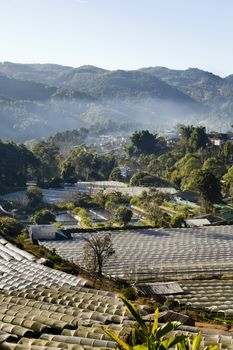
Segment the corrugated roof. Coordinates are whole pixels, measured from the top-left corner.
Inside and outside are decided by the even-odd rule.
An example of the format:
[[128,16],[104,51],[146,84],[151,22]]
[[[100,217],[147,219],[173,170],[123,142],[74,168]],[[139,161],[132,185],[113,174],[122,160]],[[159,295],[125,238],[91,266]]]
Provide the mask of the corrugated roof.
[[154,297],[152,296],[154,295],[162,295],[179,294],[183,293],[183,291],[179,284],[175,282],[163,282],[159,283],[143,283],[137,284],[137,288],[146,296]]
[[211,224],[209,220],[205,218],[195,218],[197,219],[193,218],[195,219],[189,219],[185,220],[187,225],[190,226],[198,226],[196,227],[203,226],[207,226]]

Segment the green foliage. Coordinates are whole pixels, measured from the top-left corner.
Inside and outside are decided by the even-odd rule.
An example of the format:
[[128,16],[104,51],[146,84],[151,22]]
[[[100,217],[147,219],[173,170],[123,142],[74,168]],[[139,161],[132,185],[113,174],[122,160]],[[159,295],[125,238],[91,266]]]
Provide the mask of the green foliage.
[[[112,331],[107,328],[102,327],[103,331],[114,340],[117,344],[117,349],[124,350],[167,350],[171,348],[175,348],[178,350],[201,350],[201,344],[202,336],[200,332],[193,338],[192,342],[189,336],[176,334],[171,336],[169,333],[177,329],[182,323],[176,322],[169,322],[163,325],[159,326],[159,322],[158,318],[159,314],[159,310],[157,308],[155,311],[155,318],[153,324],[146,325],[139,312],[136,307],[132,304],[125,298],[121,297],[129,312],[136,322],[136,326],[132,328],[132,330],[127,342],[119,337]],[[216,350],[220,347],[217,345],[213,345],[207,346],[202,350]]]
[[17,220],[14,218],[9,217],[5,216],[7,217],[0,217],[0,234],[4,235],[6,238],[9,237],[14,237],[19,236],[24,226]]
[[32,153],[23,145],[17,145],[11,142],[0,142],[0,179],[1,187],[4,188],[24,187],[26,185],[26,181],[32,170],[38,166],[38,161]]
[[33,186],[27,188],[26,195],[29,201],[28,206],[34,209],[40,207],[42,207],[41,206],[43,202],[43,194],[41,189],[37,187]]
[[171,217],[170,223],[170,227],[175,228],[181,227],[185,227],[186,226],[185,219],[185,215],[181,213],[178,213],[176,214]]
[[73,213],[78,216],[79,219],[83,227],[91,227],[91,220],[89,214],[89,213],[86,209],[78,207],[77,207],[73,209]]
[[71,151],[67,159],[66,158],[66,163],[75,169],[75,172],[79,180],[83,180],[87,181],[94,180],[104,180],[108,179],[111,172],[116,165],[116,160],[113,154],[111,153],[104,155],[99,155],[94,151],[83,145],[76,148]]
[[172,182],[183,190],[191,189],[194,190],[196,189],[195,175],[198,169],[201,169],[202,165],[202,163],[199,155],[193,154],[188,153],[183,157],[176,162],[170,176]]
[[200,149],[203,149],[207,147],[208,141],[208,137],[206,133],[205,127],[200,126],[196,127],[188,125],[188,126],[181,125],[178,130],[180,135],[180,144],[184,147],[185,147],[186,151],[195,152],[196,152]]
[[125,206],[119,206],[116,210],[114,214],[114,222],[115,222],[121,225],[126,226],[131,220],[133,215],[132,211]]
[[55,222],[56,218],[55,216],[50,210],[46,209],[43,209],[35,213],[32,217],[32,221],[37,224],[39,225],[43,225],[48,224]]
[[71,147],[80,145],[84,143],[89,133],[89,130],[85,128],[80,128],[80,129],[61,131],[63,132],[58,132],[53,136],[48,137],[48,142],[53,144],[57,146],[60,150],[64,150],[72,148]]
[[150,173],[142,172],[141,171],[133,174],[130,180],[130,185],[133,186],[160,186],[165,183],[163,180],[158,177],[154,175],[148,174]]
[[38,183],[42,183],[42,184],[50,181],[54,178],[59,177],[60,173],[59,167],[59,163],[60,159],[59,150],[55,145],[48,142],[42,142],[37,144],[36,144],[33,150],[34,155],[36,156],[40,163],[40,164],[37,170],[36,174],[38,181]]
[[222,148],[221,153],[224,158],[225,162],[228,163],[233,161],[233,142],[227,142],[223,144]]
[[76,175],[75,167],[70,163],[66,161],[64,161],[61,166],[61,175],[64,181],[65,182],[73,184],[77,182],[78,178],[77,173]]
[[213,204],[221,202],[222,198],[221,189],[221,185],[219,180],[215,175],[210,172],[199,171],[195,179],[197,184],[197,188],[200,194],[202,201],[202,205],[206,212],[207,211],[213,208]]
[[221,179],[226,172],[227,170],[226,166],[223,161],[215,157],[208,157],[210,158],[206,159],[204,163],[203,162],[202,170],[210,172],[215,175],[218,179]]
[[127,195],[125,195],[118,191],[115,191],[111,192],[101,192],[97,194],[96,198],[97,204],[98,202],[100,206],[103,206],[108,210],[112,212],[122,205],[126,205],[129,204],[130,200],[129,196]]
[[148,130],[143,130],[139,131],[135,131],[131,137],[131,144],[132,146],[131,151],[133,150],[135,154],[151,154],[159,152],[165,148],[166,148],[166,143],[164,139],[162,138],[157,138],[157,135],[155,135],[151,134]]
[[116,181],[122,181],[123,179],[123,175],[122,177],[121,171],[119,167],[114,167],[109,176],[109,180]]
[[137,294],[136,289],[134,287],[130,286],[128,287],[123,289],[123,295],[126,299],[134,301],[135,299],[136,301]]
[[225,187],[226,192],[232,196],[233,192],[233,166],[231,166],[228,170],[226,174],[223,177],[224,185],[224,189]]
[[161,210],[159,206],[156,202],[151,201],[148,205],[146,212],[146,221],[151,225],[158,228],[165,227],[169,227],[170,225],[170,216],[166,213]]

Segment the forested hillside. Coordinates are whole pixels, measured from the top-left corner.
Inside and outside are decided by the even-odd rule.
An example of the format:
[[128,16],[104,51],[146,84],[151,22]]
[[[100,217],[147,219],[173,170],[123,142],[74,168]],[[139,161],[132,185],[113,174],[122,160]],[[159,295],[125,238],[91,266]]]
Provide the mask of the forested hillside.
[[215,129],[219,128],[230,129],[233,106],[232,102],[233,88],[233,80],[231,76],[224,79],[211,73],[195,69],[188,69],[183,71],[173,70],[161,67],[148,68],[132,71],[117,70],[111,71],[91,66],[85,66],[77,68],[48,64],[16,64],[8,62],[0,64],[0,138],[23,142],[29,139],[46,137],[59,131],[77,129],[81,127],[88,127],[97,123],[103,124],[111,120],[117,123],[128,122],[152,129],[170,128],[178,123],[202,123],[209,128]]

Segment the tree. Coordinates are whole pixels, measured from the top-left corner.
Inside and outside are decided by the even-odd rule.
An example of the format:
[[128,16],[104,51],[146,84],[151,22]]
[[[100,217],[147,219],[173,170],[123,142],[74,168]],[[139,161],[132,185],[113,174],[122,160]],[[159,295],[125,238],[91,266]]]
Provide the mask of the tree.
[[228,170],[226,174],[223,177],[225,188],[229,189],[229,188],[233,186],[233,166],[231,166]]
[[219,159],[215,157],[210,157],[203,163],[202,170],[211,172],[212,173],[219,179],[223,178],[222,177],[226,172],[226,167],[224,163],[224,162]]
[[169,215],[165,213],[160,209],[159,205],[155,201],[151,201],[148,205],[146,211],[146,218],[152,226],[159,228],[162,227],[169,227],[170,223],[170,219]]
[[152,175],[146,172],[139,171],[135,173],[134,173],[131,178],[130,181],[130,185],[133,186],[160,186],[166,182],[158,177],[159,176]]
[[123,179],[123,175],[122,177],[121,171],[119,167],[115,167],[111,172],[109,178],[109,180],[118,181],[122,181]]
[[43,225],[48,224],[55,222],[56,218],[55,216],[50,210],[46,209],[43,209],[37,212],[33,215],[32,220],[33,222],[39,225]]
[[56,177],[59,177],[60,173],[59,164],[60,160],[60,156],[58,147],[51,143],[47,142],[43,142],[36,144],[33,150],[34,155],[36,156],[40,163],[37,172],[38,183],[42,183],[47,182],[51,180]]
[[226,163],[228,163],[232,161],[233,159],[233,142],[227,142],[223,144],[222,149],[222,154]]
[[213,204],[221,202],[222,198],[220,181],[213,173],[206,171],[201,170],[197,172],[197,174],[196,178],[197,188],[201,197],[203,209],[207,212],[213,209]]
[[26,195],[29,201],[28,206],[33,208],[37,208],[41,206],[43,202],[43,195],[42,190],[38,187],[31,186],[27,188]]
[[37,167],[39,162],[33,154],[23,145],[17,145],[12,142],[0,142],[0,187],[8,189],[16,187],[25,187],[28,176],[31,174],[33,168],[34,169]]
[[126,226],[131,220],[133,215],[132,211],[125,206],[119,206],[115,212],[114,215],[114,221],[120,224],[121,225]]
[[204,149],[207,147],[208,141],[208,136],[206,133],[205,127],[200,126],[196,127],[192,125],[184,126],[186,125],[180,125],[178,126],[178,130],[180,137],[180,139],[179,144],[187,151],[195,152],[199,150],[200,149]]
[[99,155],[94,151],[90,149],[84,145],[82,145],[72,150],[69,155],[65,161],[75,168],[75,172],[77,176],[80,180],[88,181],[93,180],[105,180],[109,179],[109,176],[112,170],[116,165],[116,160],[113,153],[109,153],[104,155]]
[[6,216],[2,217],[0,217],[0,234],[4,235],[7,239],[8,236],[12,236],[13,237],[18,236],[21,232],[23,228],[23,225],[17,220],[13,218]]
[[179,187],[184,190],[189,189],[195,189],[196,185],[196,183],[194,180],[195,176],[194,176],[198,169],[201,169],[202,165],[199,155],[187,153],[185,156],[180,159],[175,163],[173,172],[170,174],[171,180],[173,183]]
[[84,260],[86,268],[92,272],[97,273],[98,276],[101,277],[103,276],[103,267],[107,260],[115,253],[112,242],[111,235],[107,233],[95,233],[86,238],[85,239],[86,242],[84,246]]
[[62,163],[61,168],[61,175],[63,179],[65,182],[73,184],[77,182],[78,178],[75,170],[75,166],[74,166],[70,163],[66,161]]
[[194,152],[195,152],[202,148],[202,149],[206,148],[208,141],[208,135],[206,134],[205,127],[204,127],[198,126],[200,127],[193,128],[188,144],[191,151]]
[[157,135],[152,134],[147,130],[142,130],[140,131],[135,131],[131,137],[131,142],[133,149],[131,149],[131,154],[134,148],[134,150],[136,154],[151,154],[155,153],[161,149],[164,149],[166,146],[165,140],[162,138],[157,138]]
[[178,213],[174,215],[171,218],[170,223],[170,227],[174,228],[185,227],[186,227],[185,217],[184,214],[180,213]]
[[228,170],[226,174],[223,177],[224,186],[224,190],[225,190],[227,194],[231,196],[232,199],[233,197],[233,166],[231,166]]

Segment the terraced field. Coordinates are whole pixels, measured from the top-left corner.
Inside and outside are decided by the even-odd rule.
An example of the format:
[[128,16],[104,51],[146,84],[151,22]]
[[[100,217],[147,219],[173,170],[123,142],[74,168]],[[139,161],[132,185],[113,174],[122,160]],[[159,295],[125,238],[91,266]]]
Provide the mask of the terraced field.
[[[4,239],[0,237],[0,350],[61,350],[65,349],[72,350],[98,350],[102,348],[111,349],[115,348],[115,344],[101,329],[102,324],[113,330],[122,337],[130,331],[133,321],[126,312],[122,302],[117,296],[109,292],[91,289],[84,286],[86,282],[84,279],[69,275],[43,266],[31,255],[10,244]],[[220,349],[233,349],[233,338],[232,333],[208,329],[201,329],[204,335],[202,345],[220,343]],[[194,327],[182,326],[177,332],[192,336],[200,330]],[[147,306],[138,306],[142,315],[148,319]]]
[[[104,274],[114,277],[122,278],[131,281],[164,280],[174,280],[186,278],[186,279],[203,276],[211,276],[226,275],[233,276],[233,226],[218,226],[214,227],[171,229],[155,229],[120,231],[113,231],[111,234],[114,247],[116,254],[109,259],[104,269]],[[55,249],[57,253],[64,258],[73,262],[85,268],[85,262],[83,258],[83,249],[85,242],[84,237],[90,236],[90,233],[75,233],[72,240],[64,241],[42,241],[39,243],[51,250]]]
[[[103,190],[108,192],[117,191],[121,192],[123,194],[127,194],[131,196],[140,195],[145,191],[147,191],[150,189],[147,187],[133,186],[129,186],[123,182],[113,181],[94,181],[92,182],[78,182],[73,186],[68,186],[62,189],[44,189],[43,194],[45,202],[47,202],[51,204],[59,202],[63,200],[71,199],[72,196],[78,192],[85,193],[96,193]],[[10,201],[14,201],[25,196],[25,191],[19,191],[0,196],[1,199]],[[173,194],[177,191],[172,187],[158,187],[157,190],[166,193]]]
[[[81,350],[95,350],[103,348],[111,349],[115,348],[115,343],[106,335],[102,331],[101,326],[104,325],[112,330],[122,337],[129,332],[133,322],[126,312],[121,301],[113,294],[108,292],[93,290],[82,287],[47,288],[25,289],[21,291],[0,291],[0,348],[4,350],[49,350],[58,349]],[[216,330],[202,329],[204,336],[202,345],[221,343],[221,348],[229,349],[233,349],[233,339],[231,333],[223,332]],[[200,330],[194,327],[183,326],[176,332],[192,336]],[[146,315],[147,312],[145,307],[139,306],[142,315]]]
[[0,289],[10,290],[11,289],[35,288],[39,286],[56,287],[54,286],[61,287],[66,285],[75,286],[82,286],[86,284],[86,280],[60,271],[51,269],[40,263],[40,260],[36,260],[34,256],[16,247],[0,236]]
[[233,317],[233,280],[215,280],[206,280],[184,281],[180,281],[179,284],[183,290],[185,294],[175,295],[168,297],[179,301],[179,302],[183,304],[189,305],[195,308],[204,308],[209,311],[214,312],[223,313],[223,317]]

